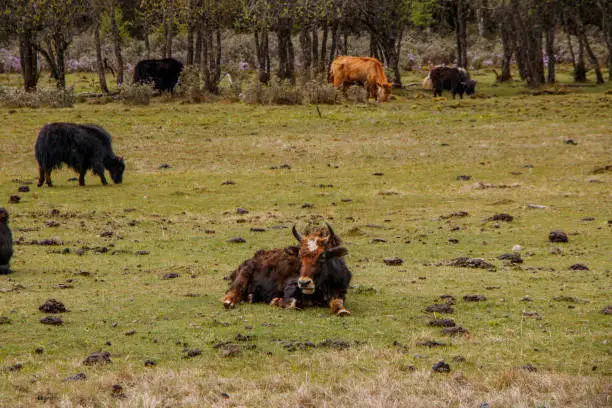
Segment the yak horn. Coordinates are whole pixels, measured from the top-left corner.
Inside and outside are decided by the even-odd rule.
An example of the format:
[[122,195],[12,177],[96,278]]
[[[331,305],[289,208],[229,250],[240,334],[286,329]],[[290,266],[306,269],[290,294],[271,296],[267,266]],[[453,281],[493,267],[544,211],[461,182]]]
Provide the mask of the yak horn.
[[293,234],[296,239],[301,243],[302,242],[302,238],[300,234],[297,231],[295,225],[294,225],[292,229]]
[[327,227],[329,232],[329,236],[330,238],[335,236],[335,234],[332,228],[329,223],[326,222]]

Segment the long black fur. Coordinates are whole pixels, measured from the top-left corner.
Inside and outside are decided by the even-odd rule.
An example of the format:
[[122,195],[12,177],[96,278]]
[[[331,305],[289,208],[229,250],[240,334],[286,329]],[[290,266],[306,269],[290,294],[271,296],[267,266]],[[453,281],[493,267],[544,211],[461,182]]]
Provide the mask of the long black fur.
[[470,79],[469,74],[463,69],[439,66],[432,69],[430,73],[430,77],[433,87],[434,96],[441,96],[444,89],[451,91],[454,99],[456,94],[458,94],[462,100],[464,93],[471,95],[475,93],[475,88],[476,82]]
[[13,254],[12,241],[12,234],[8,224],[9,219],[9,215],[6,209],[0,206],[0,275],[7,274],[11,272],[10,265],[10,260]]
[[142,60],[138,62],[134,70],[134,83],[153,83],[155,89],[162,91],[167,91],[172,92],[178,81],[183,68],[183,64],[175,59],[171,58],[164,59],[154,59]]
[[47,186],[53,186],[50,175],[52,170],[61,168],[64,163],[79,173],[79,184],[84,185],[85,172],[91,169],[95,174],[99,175],[103,184],[108,184],[104,175],[105,168],[110,172],[112,180],[117,184],[121,184],[125,168],[125,164],[122,158],[115,155],[112,149],[110,134],[100,126],[66,123],[52,123],[46,125],[40,130],[35,147],[35,155],[39,165],[39,188],[46,180]]

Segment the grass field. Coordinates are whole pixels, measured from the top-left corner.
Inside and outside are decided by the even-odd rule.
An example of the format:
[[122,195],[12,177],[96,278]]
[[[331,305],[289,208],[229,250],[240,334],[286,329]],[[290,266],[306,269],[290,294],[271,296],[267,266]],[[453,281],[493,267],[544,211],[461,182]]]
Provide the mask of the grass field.
[[[534,95],[518,86],[481,86],[478,99],[432,98],[416,89],[400,91],[389,104],[319,106],[321,118],[314,106],[253,106],[240,103],[189,104],[157,99],[148,107],[81,103],[66,109],[0,109],[0,204],[9,210],[16,249],[11,274],[0,279],[0,406],[281,407],[477,407],[485,401],[492,407],[608,407],[612,402],[612,320],[600,311],[612,303],[612,95],[609,87],[569,88],[566,94]],[[228,312],[219,301],[227,287],[226,275],[258,249],[293,245],[290,227],[322,226],[328,220],[350,250],[346,260],[354,275],[346,304],[353,314],[345,319],[331,316],[325,307],[290,312],[259,304],[242,304]],[[69,168],[53,172],[54,188],[36,187],[37,168],[32,149],[40,126],[53,121],[102,124],[113,136],[114,151],[127,160],[124,184],[103,187],[97,177],[88,173],[85,187],[78,187]],[[39,306],[53,297],[67,306],[61,326],[42,325]],[[434,318],[450,318],[469,332],[455,336],[442,335],[442,328],[427,325]],[[495,268],[477,269],[450,266],[446,263],[461,256],[483,259]],[[456,297],[453,314],[427,313],[425,307],[442,302],[441,294]],[[111,364],[84,366],[84,358],[96,351],[110,351]],[[523,264],[496,259],[520,244]],[[547,236],[555,229],[568,233],[568,243],[550,243]],[[432,366],[442,359],[450,365],[450,373],[433,373]],[[502,212],[513,217],[511,222],[486,220]],[[383,258],[402,257],[401,266],[387,266]],[[464,295],[484,295],[485,301],[465,302]],[[243,245],[228,242],[233,236],[245,238]],[[585,264],[589,270],[569,270],[573,264]],[[19,204],[7,203],[15,193],[22,197]],[[81,372],[85,380],[65,380]],[[162,279],[167,273],[178,273],[176,279]],[[59,245],[39,245],[45,238]],[[17,192],[25,184],[30,192]]]

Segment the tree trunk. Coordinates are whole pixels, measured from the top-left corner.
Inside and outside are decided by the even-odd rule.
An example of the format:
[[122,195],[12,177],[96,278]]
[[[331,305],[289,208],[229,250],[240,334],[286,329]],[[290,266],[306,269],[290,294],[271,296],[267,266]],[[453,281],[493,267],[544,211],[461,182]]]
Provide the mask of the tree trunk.
[[194,59],[193,63],[197,66],[201,66],[202,56],[202,29],[198,28],[195,35],[196,36],[195,41]]
[[327,23],[324,23],[323,28],[323,33],[321,42],[319,60],[318,58],[319,64],[318,69],[319,73],[323,73],[325,72],[326,64],[327,44],[328,38],[328,27]]
[[548,61],[547,62],[547,83],[556,83],[555,68],[555,55],[554,51],[555,31],[556,28],[554,24],[547,28],[545,33],[546,41],[546,53]]
[[328,63],[326,68],[326,72],[329,72],[331,65],[332,62],[335,58],[337,50],[339,32],[338,28],[338,24],[339,23],[335,22],[332,26],[331,33],[331,41],[329,57]]
[[165,44],[166,58],[171,58],[173,51],[173,36],[172,34],[174,22],[174,1],[170,0],[168,6],[169,8],[167,12],[166,17],[164,24]]
[[112,0],[111,3],[109,12],[110,16],[111,28],[111,34],[113,43],[116,62],[117,78],[117,85],[120,86],[124,83],[124,65],[122,53],[122,45],[121,36],[118,27],[115,10],[116,6],[116,0]]
[[587,72],[585,63],[584,54],[584,45],[582,36],[578,35],[578,56],[574,71],[574,78],[576,82],[586,82],[586,72]]
[[28,29],[25,29],[19,36],[20,61],[21,69],[24,85],[24,91],[29,92],[36,91],[36,89],[38,78],[38,62],[37,53],[34,46],[34,40],[32,31]]
[[100,88],[102,92],[108,94],[109,92],[105,76],[105,72],[104,63],[102,55],[102,51],[100,33],[100,24],[97,20],[94,29],[94,35],[96,54],[96,66],[98,74]]
[[186,64],[191,66],[194,62],[194,27],[193,23],[189,23],[188,25],[187,40],[187,49]]
[[144,39],[145,51],[146,59],[150,59],[150,43],[149,39],[150,29],[149,19],[146,12],[144,14]]
[[318,28],[315,24],[315,26],[312,31],[312,62],[313,70],[315,73],[319,72],[319,67],[318,38]]
[[500,82],[503,82],[512,80],[511,71],[511,64],[512,56],[515,51],[515,43],[513,25],[511,14],[511,11],[507,8],[501,11],[500,35],[503,49],[503,57],[501,67],[501,75],[496,79]]
[[607,46],[608,51],[607,60],[608,74],[608,78],[612,81],[612,5],[609,1],[603,0],[597,0],[597,4],[601,11],[602,15],[602,31],[604,35],[605,42]]
[[515,30],[517,37],[517,41],[516,54],[521,76],[527,83],[528,87],[536,87],[545,81],[542,48],[542,38],[541,27],[536,18],[538,17],[533,8],[527,7],[517,0],[513,0],[511,4]]
[[269,53],[268,38],[268,34],[267,30],[255,31],[254,36],[258,69],[258,80],[262,83],[267,84],[270,78],[270,62]]
[[577,26],[578,35],[580,42],[586,50],[588,56],[592,66],[596,74],[596,84],[603,84],[604,82],[603,76],[596,56],[592,50],[589,43],[584,27],[584,25],[580,16],[579,13],[574,13],[574,20]]
[[309,27],[305,25],[300,30],[299,38],[302,63],[302,74],[305,80],[309,80],[311,75],[312,53],[312,44]]
[[295,83],[294,66],[294,52],[291,37],[291,33],[292,21],[289,19],[282,19],[279,23],[277,28],[278,48],[278,56],[279,60],[278,77],[282,80],[288,80],[292,83]]
[[457,0],[457,7],[456,30],[457,52],[457,65],[460,67],[466,68],[468,64],[467,61],[467,26],[466,28],[467,20],[467,14],[465,0]]

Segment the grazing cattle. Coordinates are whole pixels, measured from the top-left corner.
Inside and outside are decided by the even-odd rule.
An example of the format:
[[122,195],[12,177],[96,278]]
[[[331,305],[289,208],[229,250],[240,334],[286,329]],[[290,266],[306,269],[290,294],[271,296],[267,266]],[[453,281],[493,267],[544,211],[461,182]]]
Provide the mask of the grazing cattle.
[[308,306],[329,306],[332,313],[342,317],[351,313],[344,307],[345,296],[351,279],[351,274],[343,258],[348,252],[330,226],[327,223],[328,231],[320,230],[302,237],[293,226],[293,233],[300,245],[296,247],[288,247],[283,249],[263,250],[257,251],[254,256],[241,264],[230,276],[232,282],[223,299],[224,307],[231,308],[241,301],[262,302],[285,308],[302,308]]
[[154,59],[142,60],[138,62],[134,70],[134,74],[133,83],[152,83],[155,89],[162,91],[167,91],[172,92],[178,81],[183,67],[182,63],[172,58],[167,58],[163,59]]
[[350,85],[356,83],[364,85],[368,93],[368,97],[374,98],[380,102],[385,102],[391,94],[392,84],[388,82],[381,62],[375,58],[363,57],[339,56],[332,62],[330,70],[330,81],[335,88],[345,90]]
[[10,260],[13,254],[12,243],[12,236],[11,231],[8,225],[9,217],[8,211],[4,208],[0,206],[0,275],[7,274],[11,272],[10,265]]
[[444,89],[451,91],[454,99],[456,94],[458,94],[462,100],[464,93],[471,95],[475,93],[475,88],[476,82],[470,79],[469,75],[465,69],[461,68],[453,68],[440,66],[436,66],[429,72],[433,87],[434,96],[441,96]]
[[52,186],[51,173],[53,169],[61,168],[64,163],[79,173],[79,185],[85,186],[85,173],[90,169],[101,178],[101,182],[105,185],[108,184],[104,174],[105,169],[109,170],[113,183],[121,184],[125,167],[124,159],[113,154],[111,143],[111,137],[108,132],[101,127],[94,125],[87,125],[67,123],[52,123],[46,125],[40,130],[35,147],[35,155],[39,165],[39,187],[45,182],[50,187]]

